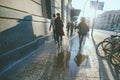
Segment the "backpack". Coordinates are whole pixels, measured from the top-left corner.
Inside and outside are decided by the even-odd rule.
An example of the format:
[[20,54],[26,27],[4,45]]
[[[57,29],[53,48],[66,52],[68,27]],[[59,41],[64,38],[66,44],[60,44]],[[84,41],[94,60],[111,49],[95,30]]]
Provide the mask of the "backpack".
[[86,35],[87,33],[88,31],[89,33],[89,29],[87,25],[88,24],[82,23],[81,22],[78,26],[79,30],[79,33],[82,35]]

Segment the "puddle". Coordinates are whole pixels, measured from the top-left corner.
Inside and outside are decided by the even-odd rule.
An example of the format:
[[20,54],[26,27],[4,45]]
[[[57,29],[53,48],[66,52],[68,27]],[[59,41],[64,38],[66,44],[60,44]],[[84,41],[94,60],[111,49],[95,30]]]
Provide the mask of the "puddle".
[[73,36],[75,37],[71,39],[70,42],[68,49],[69,50],[62,50],[56,54],[58,55],[55,56],[54,63],[55,63],[54,68],[54,77],[55,75],[61,77],[59,76],[65,77],[76,76],[80,73],[78,72],[82,72],[79,74],[86,74],[85,71],[86,67],[87,69],[90,64],[90,60],[88,55],[83,53],[81,55],[81,52],[79,52],[79,40],[78,36]]

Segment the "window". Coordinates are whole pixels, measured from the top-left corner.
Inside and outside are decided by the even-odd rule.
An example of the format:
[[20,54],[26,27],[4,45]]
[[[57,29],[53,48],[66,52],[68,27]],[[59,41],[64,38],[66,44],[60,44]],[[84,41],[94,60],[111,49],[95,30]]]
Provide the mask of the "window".
[[45,0],[46,2],[46,6],[47,18],[49,18],[50,20],[51,16],[51,1],[49,0]]
[[51,19],[51,1],[49,0],[41,0],[42,6],[42,11],[43,17]]

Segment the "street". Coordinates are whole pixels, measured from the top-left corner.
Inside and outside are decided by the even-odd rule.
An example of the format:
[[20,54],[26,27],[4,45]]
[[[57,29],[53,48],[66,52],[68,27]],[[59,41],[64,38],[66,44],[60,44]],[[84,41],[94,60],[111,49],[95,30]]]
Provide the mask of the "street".
[[[113,67],[109,64],[107,60],[102,59],[96,55],[95,46],[90,35],[85,37],[85,43],[82,44],[82,48],[80,52],[79,49],[79,38],[77,32],[74,32],[73,36],[68,38],[69,37],[64,36],[62,51],[58,51],[57,46],[54,42],[48,42],[35,51],[31,53],[31,55],[10,69],[0,76],[0,80],[119,80]],[[104,31],[99,30],[95,30],[94,33],[94,38],[96,43],[98,43],[104,39],[106,37],[111,35],[106,33],[108,32],[103,33]],[[109,32],[112,34],[114,33]]]
[[106,38],[111,36],[109,35],[115,35],[116,33],[111,31],[99,30],[95,29],[93,35],[94,39],[96,43],[97,44],[105,39]]
[[[7,0],[0,0],[0,80],[120,80],[120,37],[120,4],[119,6],[120,0],[62,0]],[[119,33],[119,37],[115,32],[115,31]],[[105,45],[103,39],[106,39]],[[105,57],[101,57],[101,55],[105,55]],[[80,33],[80,35],[77,34]]]

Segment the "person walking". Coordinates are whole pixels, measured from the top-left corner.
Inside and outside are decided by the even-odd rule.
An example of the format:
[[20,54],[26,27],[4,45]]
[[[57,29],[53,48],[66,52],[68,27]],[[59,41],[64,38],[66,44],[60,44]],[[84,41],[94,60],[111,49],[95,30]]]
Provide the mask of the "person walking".
[[52,17],[49,29],[51,32],[51,28],[52,26],[53,36],[55,42],[56,44],[56,39],[55,26],[55,20],[56,16],[57,15],[53,14],[53,17]]
[[71,25],[70,30],[71,30],[70,35],[71,37],[73,35],[73,31],[74,25],[73,21],[71,21]]
[[66,28],[67,30],[67,35],[69,38],[69,32],[71,25],[71,23],[70,20],[67,24]]
[[56,38],[58,45],[59,48],[61,43],[62,46],[62,37],[64,34],[63,27],[63,23],[60,17],[60,13],[57,13],[57,18],[55,20],[55,26]]
[[83,18],[82,16],[81,21],[78,25],[78,32],[79,30],[78,34],[79,33],[80,44],[79,48],[81,52],[81,47],[84,45],[86,38],[88,31],[89,33],[89,28],[86,22],[86,20],[84,16]]

